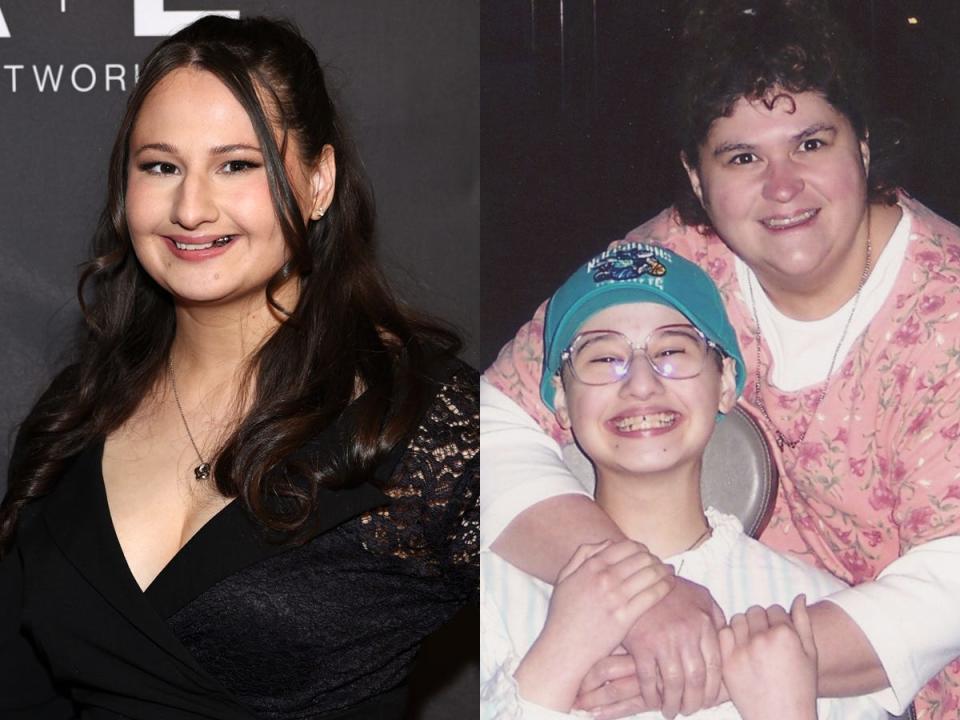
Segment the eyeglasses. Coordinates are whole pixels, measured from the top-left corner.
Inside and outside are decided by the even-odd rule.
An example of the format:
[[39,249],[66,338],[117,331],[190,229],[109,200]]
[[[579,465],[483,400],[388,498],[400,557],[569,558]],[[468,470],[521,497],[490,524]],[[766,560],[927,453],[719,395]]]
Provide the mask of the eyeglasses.
[[661,377],[672,379],[682,379],[696,377],[702,371],[708,351],[717,348],[717,344],[709,340],[694,326],[683,324],[662,326],[652,331],[642,344],[635,344],[622,333],[605,330],[587,331],[576,336],[571,344],[562,354],[562,360],[567,363],[577,380],[588,385],[604,385],[619,382],[630,375],[634,356],[637,352],[642,353],[652,369]]

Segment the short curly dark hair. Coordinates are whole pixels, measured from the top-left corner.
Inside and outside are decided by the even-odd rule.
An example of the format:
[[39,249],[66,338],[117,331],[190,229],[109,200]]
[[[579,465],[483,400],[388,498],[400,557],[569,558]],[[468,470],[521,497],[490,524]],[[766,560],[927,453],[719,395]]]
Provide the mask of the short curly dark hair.
[[[695,0],[689,10],[681,39],[682,56],[671,108],[678,144],[688,165],[699,166],[699,151],[715,119],[730,116],[738,99],[770,100],[773,93],[818,92],[850,122],[859,140],[866,139],[874,109],[865,54],[833,13],[827,0]],[[675,205],[684,224],[712,227],[708,216],[687,182],[681,182]],[[867,191],[872,202],[893,203],[896,187],[884,177],[885,173],[872,162]]]

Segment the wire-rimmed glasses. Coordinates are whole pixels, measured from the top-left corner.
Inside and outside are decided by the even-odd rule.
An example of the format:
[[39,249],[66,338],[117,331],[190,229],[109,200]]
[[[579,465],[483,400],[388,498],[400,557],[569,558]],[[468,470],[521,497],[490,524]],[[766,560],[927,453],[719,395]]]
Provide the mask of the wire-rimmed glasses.
[[696,377],[702,370],[709,350],[718,347],[696,328],[688,324],[672,324],[659,327],[652,331],[642,343],[635,343],[620,332],[609,330],[594,330],[578,334],[562,355],[562,360],[567,363],[577,380],[588,385],[604,385],[618,382],[630,376],[634,355],[641,352],[655,373],[662,377],[672,379],[682,379]]

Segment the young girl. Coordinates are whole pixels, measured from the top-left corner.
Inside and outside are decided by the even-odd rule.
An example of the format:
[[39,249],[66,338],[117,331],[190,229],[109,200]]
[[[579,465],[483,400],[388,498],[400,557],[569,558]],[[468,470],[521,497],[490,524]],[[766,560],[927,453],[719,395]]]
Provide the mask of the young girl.
[[[592,665],[615,650],[638,617],[669,591],[671,571],[656,558],[666,558],[678,575],[708,587],[731,622],[720,634],[724,685],[733,702],[695,713],[694,717],[805,720],[816,718],[816,652],[802,596],[814,600],[843,586],[836,578],[775,553],[745,535],[737,519],[701,505],[700,476],[703,453],[717,420],[732,408],[746,380],[743,360],[716,288],[704,272],[691,263],[660,247],[631,243],[594,257],[566,281],[549,302],[544,329],[544,369],[541,396],[564,427],[569,428],[596,470],[596,501],[615,521],[629,541],[582,546],[561,573],[555,589],[513,567],[493,553],[482,552],[481,716],[487,718],[561,718],[573,708],[581,681]],[[867,697],[819,702],[819,718],[881,718],[886,714]],[[779,605],[792,607],[789,617]]]

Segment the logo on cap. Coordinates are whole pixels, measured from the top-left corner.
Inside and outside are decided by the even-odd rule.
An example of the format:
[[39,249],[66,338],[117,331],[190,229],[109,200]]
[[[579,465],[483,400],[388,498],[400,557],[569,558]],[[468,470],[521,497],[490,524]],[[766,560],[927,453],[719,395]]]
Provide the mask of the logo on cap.
[[637,279],[645,275],[660,277],[666,274],[667,270],[666,266],[658,260],[650,249],[644,249],[635,246],[616,248],[602,255],[589,263],[587,272],[593,272],[593,278],[596,283],[611,281],[627,281]]

